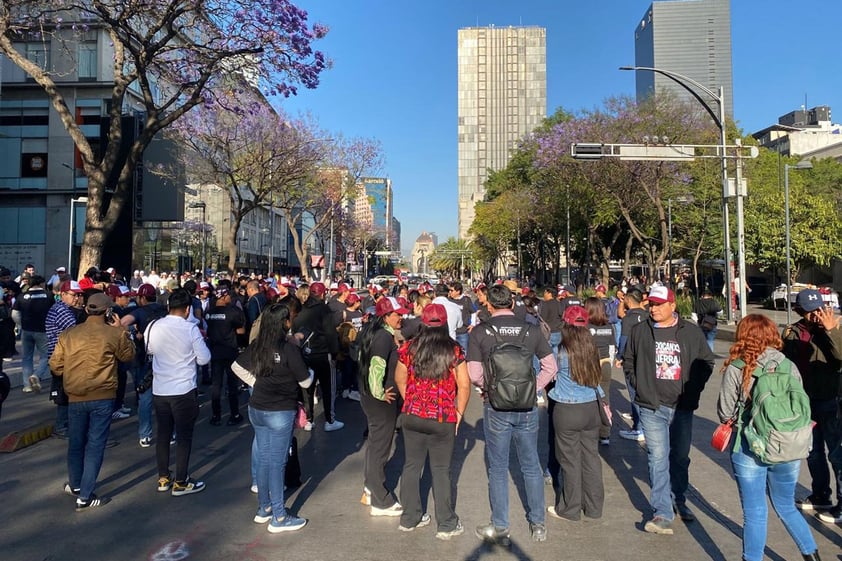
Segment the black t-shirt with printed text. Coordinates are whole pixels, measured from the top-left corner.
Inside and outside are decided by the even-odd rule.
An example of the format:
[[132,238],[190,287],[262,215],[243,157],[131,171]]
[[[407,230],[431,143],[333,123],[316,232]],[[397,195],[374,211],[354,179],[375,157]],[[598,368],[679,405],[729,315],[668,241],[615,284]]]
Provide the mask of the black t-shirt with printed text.
[[467,361],[472,362],[483,362],[489,355],[496,342],[495,337],[486,331],[493,328],[504,342],[516,342],[520,340],[522,329],[529,328],[523,344],[541,359],[553,353],[548,342],[543,336],[540,327],[528,325],[525,321],[520,319],[515,316],[506,314],[493,316],[489,321],[477,326],[470,332],[468,348]]
[[594,342],[597,347],[600,359],[610,358],[610,347],[615,344],[614,331],[612,326],[608,324],[604,325],[600,325],[588,324],[587,327],[593,338]]
[[214,306],[205,316],[207,327],[208,346],[213,360],[236,359],[238,351],[237,329],[244,327],[245,319],[242,311],[232,305]]
[[653,330],[655,342],[655,384],[660,404],[671,408],[675,408],[681,395],[683,387],[681,372],[681,349],[677,339],[677,326],[660,328],[656,327]]

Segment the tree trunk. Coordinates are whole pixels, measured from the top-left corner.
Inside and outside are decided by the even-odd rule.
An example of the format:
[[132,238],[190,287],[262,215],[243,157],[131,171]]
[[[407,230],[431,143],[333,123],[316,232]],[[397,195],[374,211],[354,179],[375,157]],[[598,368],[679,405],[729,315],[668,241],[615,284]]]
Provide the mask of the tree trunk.
[[232,221],[227,237],[226,241],[229,253],[227,269],[230,276],[235,276],[236,262],[238,254],[237,236],[241,223],[242,217],[235,217]]

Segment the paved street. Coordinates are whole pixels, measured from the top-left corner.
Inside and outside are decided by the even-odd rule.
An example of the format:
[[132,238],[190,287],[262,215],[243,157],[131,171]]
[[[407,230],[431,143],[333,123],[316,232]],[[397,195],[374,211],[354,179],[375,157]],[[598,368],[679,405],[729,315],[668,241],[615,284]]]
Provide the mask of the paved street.
[[[61,491],[66,478],[66,441],[51,438],[14,453],[0,455],[2,510],[0,549],[2,561],[45,560],[253,561],[390,560],[610,560],[739,559],[741,514],[736,489],[726,455],[714,452],[708,442],[716,424],[714,412],[721,360],[703,397],[694,428],[689,503],[700,519],[688,525],[676,520],[674,537],[645,534],[642,528],[648,493],[645,448],[634,442],[621,440],[615,433],[624,422],[617,414],[610,447],[601,447],[606,493],[604,518],[600,521],[564,522],[549,517],[547,543],[531,543],[516,485],[511,486],[512,548],[506,549],[483,545],[473,534],[474,526],[489,521],[480,400],[473,394],[464,426],[459,431],[454,469],[456,506],[467,532],[447,543],[434,539],[435,524],[408,534],[397,531],[398,519],[372,518],[361,504],[364,418],[357,403],[338,399],[338,417],[346,423],[344,431],[324,433],[321,419],[313,433],[298,432],[304,485],[293,491],[287,502],[291,511],[309,519],[307,527],[297,533],[274,535],[252,522],[257,498],[250,493],[249,454],[252,432],[247,423],[238,428],[209,426],[207,396],[200,413],[190,472],[208,484],[201,494],[177,498],[156,491],[154,448],[142,449],[137,445],[137,416],[112,424],[112,435],[119,445],[108,449],[96,493],[113,498],[110,504],[90,512],[74,513],[73,499]],[[4,406],[0,434],[53,418],[54,410],[43,391],[40,395],[24,394],[16,387]],[[778,561],[801,558],[779,521],[771,513],[767,556]],[[836,559],[842,541],[840,530],[809,518],[824,559]],[[616,369],[611,401],[615,409],[628,409],[621,373]],[[391,479],[397,481],[402,453],[399,439],[390,467]],[[716,352],[724,356],[728,343],[718,340]],[[546,416],[542,417],[542,444],[545,440]],[[553,500],[551,487],[545,487],[548,504]],[[808,482],[804,466],[801,483]]]

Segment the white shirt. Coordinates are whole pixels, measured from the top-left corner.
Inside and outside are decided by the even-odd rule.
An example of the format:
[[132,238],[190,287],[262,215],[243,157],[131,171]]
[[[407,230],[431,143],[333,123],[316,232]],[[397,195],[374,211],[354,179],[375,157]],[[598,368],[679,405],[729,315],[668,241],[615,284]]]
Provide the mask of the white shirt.
[[204,365],[209,363],[211,354],[196,325],[179,316],[169,315],[148,325],[144,335],[149,353],[153,355],[152,368],[153,372],[153,395],[170,396],[183,395],[196,388],[196,365]]
[[456,329],[457,329],[463,326],[462,315],[462,307],[443,296],[440,296],[433,299],[431,303],[442,304],[445,308],[447,313],[449,333],[451,338],[456,339]]

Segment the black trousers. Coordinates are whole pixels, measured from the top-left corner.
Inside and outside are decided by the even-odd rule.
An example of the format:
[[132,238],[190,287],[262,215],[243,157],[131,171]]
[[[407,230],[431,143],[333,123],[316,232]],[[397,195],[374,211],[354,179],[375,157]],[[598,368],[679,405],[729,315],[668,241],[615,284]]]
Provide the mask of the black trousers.
[[[601,386],[604,393],[606,402],[610,404],[610,390],[612,378],[612,368],[610,360],[601,359],[601,368],[602,378],[599,385]],[[606,427],[600,426],[599,433],[599,438],[601,439],[610,437],[610,433],[611,427],[605,426]]]
[[211,378],[212,382],[211,395],[212,415],[218,418],[221,414],[221,399],[223,378],[225,378],[228,397],[229,412],[232,417],[239,416],[239,390],[240,380],[236,377],[231,369],[233,359],[215,359],[211,361]]
[[159,477],[168,476],[170,460],[170,440],[174,429],[176,437],[175,453],[176,459],[175,481],[184,482],[188,476],[188,468],[192,445],[192,441],[195,423],[199,412],[197,389],[184,394],[176,396],[167,396],[153,395],[157,424],[156,458]]
[[363,392],[361,398],[361,405],[367,419],[368,433],[364,462],[364,475],[365,485],[371,492],[371,505],[380,508],[387,508],[393,505],[395,501],[390,491],[386,486],[385,466],[390,456],[395,429],[398,411],[396,404],[379,400]]
[[334,418],[334,401],[335,397],[334,392],[335,385],[334,380],[334,372],[332,368],[327,354],[311,354],[307,359],[308,366],[313,370],[315,378],[314,382],[306,391],[308,421],[312,422],[314,419],[314,398],[316,387],[316,380],[321,387],[321,393],[324,412],[326,422],[333,422]]
[[403,509],[401,524],[405,527],[413,527],[419,523],[423,514],[420,490],[421,475],[428,455],[432,480],[432,487],[438,531],[447,532],[455,530],[459,521],[452,504],[451,485],[451,464],[455,439],[455,423],[441,423],[434,419],[426,419],[413,415],[403,415],[401,426],[405,450],[405,461],[400,484],[400,496]]
[[601,518],[603,509],[604,493],[601,459],[598,452],[598,436],[601,424],[597,401],[576,404],[556,403],[553,409],[553,423],[555,430],[555,443],[556,455],[561,467],[563,486],[555,511],[564,518],[578,521],[582,512],[589,518]]
[[2,359],[0,359],[0,417],[2,414],[2,405],[5,400],[8,396],[10,391],[10,380],[6,374],[2,370]]

